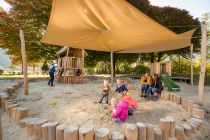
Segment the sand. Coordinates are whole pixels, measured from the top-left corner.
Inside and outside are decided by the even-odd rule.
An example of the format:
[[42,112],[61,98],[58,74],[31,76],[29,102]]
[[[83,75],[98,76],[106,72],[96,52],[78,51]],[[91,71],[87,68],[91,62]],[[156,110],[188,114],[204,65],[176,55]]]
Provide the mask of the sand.
[[[31,82],[29,85],[29,96],[24,96],[22,88],[15,98],[17,99],[21,106],[30,109],[29,115],[33,117],[37,117],[49,120],[50,121],[57,121],[61,124],[76,124],[81,125],[85,123],[89,122],[94,124],[95,128],[99,128],[103,127],[108,128],[113,131],[116,130],[121,131],[121,125],[114,124],[111,118],[111,115],[106,104],[99,104],[95,103],[101,96],[101,86],[102,81],[89,81],[88,83],[81,85],[72,85],[58,84],[54,87],[47,86],[47,81],[38,81],[36,82]],[[173,116],[175,118],[178,125],[183,123],[183,117],[187,116],[186,112],[179,106],[175,105],[175,104],[163,101],[146,101],[138,96],[139,91],[130,90],[130,95],[137,101],[139,105],[139,109],[135,111],[134,115],[129,117],[129,118],[126,122],[134,123],[139,122],[157,124],[160,118],[164,117],[167,115]],[[7,140],[27,140],[25,129],[19,129],[15,124],[10,121],[4,112],[2,115],[2,120],[3,138]],[[177,93],[198,103],[198,98],[197,93],[198,89],[197,86],[192,86],[188,84],[181,83],[181,92]],[[205,87],[205,104],[206,110],[210,110],[210,87]],[[15,81],[4,80],[0,80],[1,89],[13,83]],[[133,85],[140,87],[138,80],[133,80]],[[109,96],[115,96],[114,89],[115,91],[115,86],[114,86]],[[207,130],[204,135],[207,135],[210,131]]]

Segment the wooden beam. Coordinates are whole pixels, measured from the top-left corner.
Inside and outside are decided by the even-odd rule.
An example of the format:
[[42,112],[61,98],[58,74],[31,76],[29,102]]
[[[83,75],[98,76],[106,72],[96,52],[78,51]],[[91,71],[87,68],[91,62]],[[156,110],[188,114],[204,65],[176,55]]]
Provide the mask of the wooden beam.
[[113,81],[114,75],[114,71],[113,58],[113,52],[111,52],[111,86],[113,86]]
[[27,68],[26,58],[25,43],[24,32],[21,28],[20,30],[20,33],[21,47],[22,58],[23,66],[24,82],[24,95],[28,95],[29,93],[28,87],[28,83]]
[[200,71],[199,84],[199,94],[200,104],[203,105],[204,105],[204,83],[205,79],[206,65],[206,58],[207,42],[207,29],[206,24],[207,23],[203,22],[202,21],[201,26],[202,37],[201,42],[201,67]]
[[194,85],[193,80],[194,79],[193,76],[194,78],[193,73],[193,43],[190,48],[190,58],[191,62],[190,60],[191,68],[191,85]]

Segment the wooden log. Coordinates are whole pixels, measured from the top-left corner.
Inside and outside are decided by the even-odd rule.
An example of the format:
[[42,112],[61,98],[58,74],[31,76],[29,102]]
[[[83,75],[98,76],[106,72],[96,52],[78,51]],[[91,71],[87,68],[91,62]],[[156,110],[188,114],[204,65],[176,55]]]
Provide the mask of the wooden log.
[[177,95],[176,94],[174,101],[178,106],[181,102],[181,96]]
[[120,132],[115,131],[111,132],[111,140],[124,140],[125,139],[125,135],[122,133]]
[[162,91],[161,96],[161,100],[164,100],[164,95],[165,91]]
[[33,118],[31,117],[27,117],[21,120],[20,121],[18,125],[20,128],[25,128],[25,123],[29,120]]
[[15,93],[15,88],[10,86],[11,87],[6,88],[8,89],[8,94],[12,95],[13,94]]
[[1,98],[4,96],[10,96],[8,94],[4,92],[0,92],[0,107],[2,107]]
[[26,122],[25,123],[26,130],[27,132],[27,136],[30,137],[34,136],[34,125],[35,121],[36,121],[40,118],[33,118],[31,119]]
[[138,129],[136,125],[134,124],[129,123],[125,123],[123,126],[124,133],[126,138],[126,140],[137,140],[138,138]]
[[34,123],[34,140],[41,140],[42,136],[42,127],[41,126],[48,121],[45,119],[38,119],[40,120],[35,120]]
[[183,129],[184,127],[184,132],[186,136],[190,137],[192,132],[192,127],[189,125],[185,123],[183,124],[182,125]]
[[169,99],[172,103],[174,99],[174,94],[170,94],[170,99]]
[[194,117],[198,117],[202,119],[203,121],[204,119],[204,114],[205,114],[204,110],[200,109],[192,109],[192,116]]
[[109,140],[109,129],[105,128],[99,128],[101,129],[97,129],[95,132],[95,140]]
[[199,126],[199,130],[202,126],[203,128],[204,122],[204,121],[200,119],[196,118],[191,118],[190,120],[199,124],[198,128]]
[[181,100],[181,104],[183,109],[187,110],[187,100],[183,98]]
[[19,107],[19,104],[11,104],[13,105],[9,105],[6,110],[7,110],[9,117],[12,118],[13,116],[13,108]]
[[164,101],[169,101],[170,98],[170,94],[168,92],[164,92]]
[[79,140],[79,129],[78,125],[76,125],[70,124],[72,125],[68,125],[64,130],[64,140]]
[[190,127],[191,125],[192,130],[192,133],[195,134],[197,133],[197,128],[198,126],[196,124],[187,122],[186,125],[187,123]]
[[193,102],[191,100],[187,100],[187,112],[192,113],[192,108]]
[[175,136],[177,139],[178,140],[184,140],[185,139],[184,128],[182,127],[176,126],[175,129]]
[[3,101],[11,99],[10,98],[10,96],[2,96],[1,99],[1,106],[4,111],[5,109],[5,102]]
[[171,116],[166,116],[166,118],[170,123],[170,132],[169,137],[173,138],[175,135],[175,129],[176,123],[175,119]]
[[48,126],[49,126],[51,122],[46,122],[48,123],[44,123],[41,127],[42,131],[42,139],[45,140],[49,140],[48,133]]
[[93,140],[94,138],[94,129],[93,124],[85,124],[81,126],[79,130],[79,140]]
[[18,109],[22,107],[15,107],[11,109],[12,115],[12,119],[15,123],[16,122],[16,118],[17,112]]
[[66,126],[67,125],[62,124],[64,125],[58,125],[56,128],[56,140],[64,140],[64,130]]
[[162,134],[162,133],[161,129],[157,128],[154,128],[154,140],[162,140],[163,139]]
[[30,111],[26,108],[18,108],[17,110],[16,119],[16,123],[19,124],[20,120],[28,116],[28,111]]
[[7,107],[13,104],[16,104],[18,102],[11,100],[6,100],[5,103],[5,109],[7,114],[9,115],[9,113],[7,109]]
[[1,118],[1,114],[0,116],[0,140],[4,139],[3,138],[2,135],[2,131]]
[[163,136],[163,140],[168,140],[169,139],[170,129],[170,121],[166,119],[162,119],[164,118],[160,119],[159,123],[159,127],[162,131]]
[[146,124],[146,139],[149,140],[154,140],[154,126],[151,124]]
[[146,140],[146,125],[140,122],[137,122],[136,124],[138,128],[138,140]]
[[56,140],[56,128],[58,124],[58,122],[53,122],[49,124],[48,127],[48,136],[49,140]]

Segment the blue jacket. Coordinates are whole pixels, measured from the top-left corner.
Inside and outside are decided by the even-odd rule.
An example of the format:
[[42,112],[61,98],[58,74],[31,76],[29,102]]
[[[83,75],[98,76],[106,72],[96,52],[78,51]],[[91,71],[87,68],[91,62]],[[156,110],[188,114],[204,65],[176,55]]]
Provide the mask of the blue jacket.
[[50,71],[50,73],[54,73],[55,71],[55,66],[54,65],[50,65],[49,73]]
[[118,85],[115,91],[119,93],[125,92],[129,91],[128,90],[125,85],[126,84],[123,84],[119,86]]

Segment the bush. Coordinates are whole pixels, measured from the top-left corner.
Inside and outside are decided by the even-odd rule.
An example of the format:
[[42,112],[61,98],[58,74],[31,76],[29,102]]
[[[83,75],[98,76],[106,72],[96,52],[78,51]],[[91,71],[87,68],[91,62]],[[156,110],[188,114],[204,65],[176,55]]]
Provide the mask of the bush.
[[134,69],[135,70],[133,70],[135,74],[140,74],[149,73],[150,72],[150,68],[147,66],[140,64],[141,65],[137,65]]

